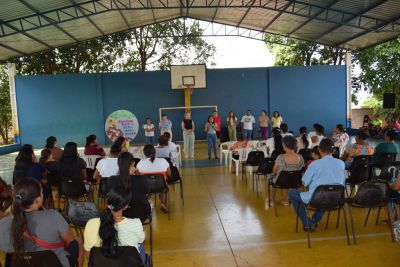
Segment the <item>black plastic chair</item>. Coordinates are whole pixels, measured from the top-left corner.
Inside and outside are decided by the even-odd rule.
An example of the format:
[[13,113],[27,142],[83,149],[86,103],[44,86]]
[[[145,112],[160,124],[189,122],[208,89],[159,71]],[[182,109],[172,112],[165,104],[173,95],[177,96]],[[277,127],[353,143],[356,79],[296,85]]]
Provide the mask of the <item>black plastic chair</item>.
[[126,266],[133,267],[143,267],[147,266],[142,262],[139,253],[135,247],[126,246],[122,246],[117,248],[117,253],[116,257],[107,257],[102,254],[101,248],[97,247],[93,247],[90,252],[88,267],[122,267]]
[[[302,185],[302,170],[297,170],[299,171],[281,171],[275,183],[272,182],[272,180],[269,180],[268,187],[268,206],[270,207],[271,198],[270,195],[270,184],[273,188],[278,189],[297,189],[301,187]],[[278,217],[276,204],[275,201],[275,196],[274,194],[273,200],[274,204],[275,216]]]
[[[309,203],[307,204],[302,204],[305,208],[307,215],[309,210],[318,210],[331,212],[329,211],[339,210],[337,211],[343,210],[344,221],[348,245],[350,245],[346,213],[344,206],[346,202],[345,195],[345,187],[341,185],[319,185],[315,190],[313,194]],[[310,234],[307,230],[308,247],[311,248]],[[296,233],[298,230],[298,221],[299,219],[298,212],[297,210],[296,223]]]
[[60,185],[60,195],[58,201],[58,207],[61,208],[60,203],[62,195],[65,199],[65,206],[68,206],[68,203],[69,199],[78,199],[82,197],[86,200],[89,193],[86,189],[85,185],[81,178],[65,178],[61,180]]
[[267,175],[272,173],[274,164],[274,160],[273,160],[270,158],[263,158],[259,164],[258,167],[258,169],[254,172],[253,173],[252,181],[253,191],[253,193],[255,188],[257,196],[258,198],[259,192],[259,177],[262,176],[266,177]]
[[[349,169],[349,176],[346,180],[346,185],[349,185],[351,189],[349,194],[346,195],[351,196],[353,192],[355,186],[366,181],[372,180],[371,179],[372,175],[371,166],[370,161],[371,163],[371,156],[366,155],[362,155],[354,158],[352,163]],[[348,193],[347,191],[346,189],[346,193]]]
[[139,218],[144,226],[147,225],[149,226],[149,234],[150,252],[149,257],[152,262],[153,248],[153,239],[152,222],[151,207],[147,204],[140,203],[134,202],[136,203],[130,203],[130,205],[125,211],[124,209],[123,216],[124,216],[128,218]]
[[[372,208],[378,208],[378,212],[375,225],[379,224],[378,223],[380,212],[382,207],[386,206],[388,214],[388,218],[391,226],[392,226],[392,222],[389,209],[389,203],[388,186],[387,182],[378,180],[376,181],[368,181],[360,184],[357,192],[355,196],[346,200],[349,206],[351,223],[354,244],[356,244],[356,239],[354,227],[354,220],[352,214],[352,208],[361,208],[363,209],[368,208],[367,216],[364,222],[364,227],[366,227],[370,213]],[[392,227],[390,227],[392,238],[393,243],[394,239],[393,231]]]
[[85,228],[86,224],[90,219],[99,217],[100,213],[97,206],[94,202],[82,201],[69,201],[66,211],[66,220],[73,225],[74,228],[78,235],[83,239],[83,229]]
[[22,257],[18,257],[12,253],[7,253],[5,257],[5,267],[63,267],[60,261],[53,251],[49,250],[43,250],[45,251],[24,252]]
[[302,156],[305,163],[306,163],[310,160],[312,160],[312,156],[311,151],[312,150],[308,149],[302,148],[304,149],[299,150],[298,154]]
[[102,177],[99,184],[98,193],[98,205],[100,205],[101,199],[104,204],[105,204],[107,195],[109,189],[108,186],[108,182],[109,178],[107,177]]
[[179,172],[178,168],[174,166],[170,166],[171,175],[168,177],[167,182],[168,185],[172,185],[174,189],[175,188],[175,184],[179,184],[180,186],[180,195],[183,207],[184,205],[184,197],[183,184],[183,180]]
[[[246,161],[242,163],[242,179],[243,181],[245,174],[246,176],[246,167],[258,167],[263,158],[264,160],[264,152],[262,151],[252,151],[248,153],[248,155]],[[247,178],[246,181],[247,183]]]
[[169,189],[163,175],[159,174],[148,174],[146,175],[145,176],[149,195],[157,195],[163,193],[167,195],[168,215],[168,220],[170,220],[170,200]]
[[378,158],[373,165],[375,168],[382,169],[385,165],[389,165],[395,162],[397,154],[391,153],[381,153]]

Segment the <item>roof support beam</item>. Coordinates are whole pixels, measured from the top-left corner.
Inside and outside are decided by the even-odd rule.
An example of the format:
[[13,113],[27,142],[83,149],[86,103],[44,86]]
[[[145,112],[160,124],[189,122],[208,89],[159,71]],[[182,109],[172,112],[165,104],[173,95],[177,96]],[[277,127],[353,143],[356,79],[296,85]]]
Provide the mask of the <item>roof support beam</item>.
[[[381,0],[379,1],[373,5],[370,6],[363,10],[361,13],[362,14],[366,13],[375,8],[388,1],[386,0]],[[343,26],[344,25],[338,25],[329,30],[316,37],[316,40],[320,39],[325,36],[329,34]],[[348,23],[356,18],[358,16],[354,16],[344,21],[347,23]]]
[[[305,22],[301,24],[290,32],[289,34],[288,32],[288,35],[292,35],[293,34],[310,22],[316,17],[324,13],[326,11],[324,10],[320,10],[322,11],[318,12],[312,17],[305,21]],[[339,0],[337,0],[331,3],[331,4],[326,7],[329,8],[330,8],[336,4]]]
[[62,32],[76,42],[80,41],[79,40],[63,28],[57,24],[54,24],[55,21],[43,14],[40,14],[40,11],[35,8],[24,0],[17,0],[31,10],[36,14],[43,18],[48,22],[58,29],[58,30]]
[[28,56],[28,54],[26,54],[26,53],[14,48],[4,44],[0,43],[0,46],[7,49],[18,53],[25,56]]
[[[85,10],[84,8],[76,4],[75,0],[69,0],[72,4],[76,6],[80,13],[96,28],[100,34],[104,36],[105,35],[106,35],[100,28],[83,10]],[[96,5],[93,6],[96,7]]]
[[286,5],[282,7],[280,12],[270,21],[266,24],[262,30],[262,32],[264,32],[279,18],[283,13],[283,12],[287,10],[287,8],[293,3],[287,3]]
[[250,4],[246,11],[245,12],[245,13],[240,20],[237,25],[237,27],[239,27],[249,12],[252,7],[250,6],[253,6],[256,0],[251,0],[247,3]]
[[132,29],[131,28],[126,18],[121,10],[118,5],[116,0],[113,0],[113,2],[118,9],[120,15],[128,29]]

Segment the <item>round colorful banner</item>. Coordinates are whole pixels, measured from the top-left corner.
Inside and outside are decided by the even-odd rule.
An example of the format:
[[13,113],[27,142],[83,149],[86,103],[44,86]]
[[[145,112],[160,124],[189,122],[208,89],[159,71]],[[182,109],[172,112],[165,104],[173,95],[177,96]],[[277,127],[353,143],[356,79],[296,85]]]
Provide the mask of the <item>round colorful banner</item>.
[[105,130],[106,134],[110,140],[114,142],[117,138],[121,136],[125,137],[128,142],[133,141],[136,136],[139,130],[139,124],[137,118],[134,114],[129,111],[125,110],[119,110],[110,114],[107,119],[105,123]]

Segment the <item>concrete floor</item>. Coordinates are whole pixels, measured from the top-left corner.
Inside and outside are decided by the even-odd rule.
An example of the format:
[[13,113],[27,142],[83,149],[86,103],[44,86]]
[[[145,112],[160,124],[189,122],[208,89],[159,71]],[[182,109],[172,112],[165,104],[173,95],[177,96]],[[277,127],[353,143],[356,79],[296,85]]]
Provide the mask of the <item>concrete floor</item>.
[[[311,234],[311,249],[307,248],[306,234],[302,231],[295,233],[295,216],[291,207],[279,205],[278,210],[279,217],[275,217],[274,210],[265,208],[265,183],[261,183],[261,195],[257,198],[251,187],[251,175],[247,176],[248,184],[229,172],[227,166],[220,166],[219,161],[207,160],[205,143],[196,144],[196,161],[191,160],[185,161],[181,173],[184,180],[185,202],[183,207],[179,195],[179,186],[171,189],[171,221],[159,211],[157,206],[154,212],[153,230],[154,236],[154,267],[201,267],[276,266],[387,266],[399,266],[399,245],[391,242],[388,226],[381,223],[375,226],[376,211],[372,211],[368,226],[362,226],[367,210],[354,210],[357,245],[348,246],[342,217],[338,230],[335,226],[337,213],[332,213],[328,231],[321,225],[316,232]],[[382,211],[381,220],[385,219],[386,214]]]

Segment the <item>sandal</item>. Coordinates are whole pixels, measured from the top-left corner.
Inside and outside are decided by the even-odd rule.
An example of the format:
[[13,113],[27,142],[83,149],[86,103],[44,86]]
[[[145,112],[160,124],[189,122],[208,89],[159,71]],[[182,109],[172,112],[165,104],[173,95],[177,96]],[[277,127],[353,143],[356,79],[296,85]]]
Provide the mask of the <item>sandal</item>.
[[161,206],[160,209],[164,214],[168,214],[169,211],[168,210],[165,206]]

